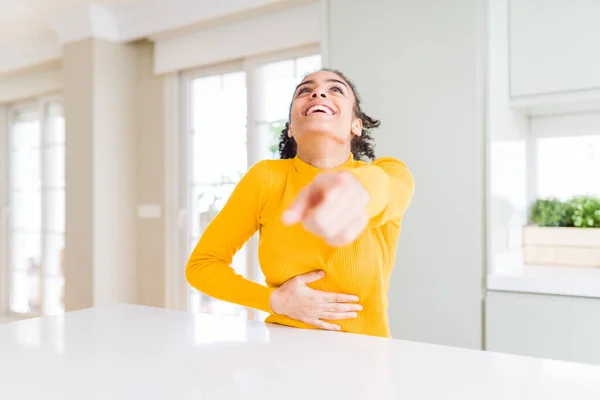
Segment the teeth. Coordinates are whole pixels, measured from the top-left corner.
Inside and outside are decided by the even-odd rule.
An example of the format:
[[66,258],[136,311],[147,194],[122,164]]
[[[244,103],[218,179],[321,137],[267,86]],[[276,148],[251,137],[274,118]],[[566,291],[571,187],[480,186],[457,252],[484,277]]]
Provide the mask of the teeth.
[[321,105],[315,105],[311,107],[310,107],[306,113],[307,115],[317,111],[322,111],[329,115],[333,115],[333,113],[331,109],[325,106]]

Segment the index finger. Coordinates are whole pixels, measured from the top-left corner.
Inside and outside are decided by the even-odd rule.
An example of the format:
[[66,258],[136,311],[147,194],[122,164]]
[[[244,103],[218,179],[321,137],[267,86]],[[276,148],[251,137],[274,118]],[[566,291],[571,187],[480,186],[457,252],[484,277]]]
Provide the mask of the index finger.
[[320,291],[317,292],[322,298],[323,302],[328,303],[344,303],[357,302],[360,300],[357,296],[345,294]]

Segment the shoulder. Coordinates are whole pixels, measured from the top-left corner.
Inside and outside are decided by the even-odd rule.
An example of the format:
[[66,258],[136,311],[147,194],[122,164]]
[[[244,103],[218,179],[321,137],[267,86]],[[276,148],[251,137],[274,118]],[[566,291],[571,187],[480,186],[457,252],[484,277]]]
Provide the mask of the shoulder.
[[293,159],[267,159],[269,160],[264,160],[259,163],[264,163],[271,171],[276,172],[287,172],[289,169],[293,164]]
[[265,159],[267,160],[262,160],[250,167],[243,177],[244,180],[249,181],[256,185],[259,185],[263,187],[272,187],[274,182],[276,182],[286,178],[290,167],[292,164],[292,160],[284,159],[286,160],[277,160]]
[[393,157],[380,157],[370,162],[366,162],[361,160],[356,162],[356,166],[358,167],[370,165],[380,167],[380,168],[396,170],[400,171],[400,170],[409,172],[409,169],[405,163],[398,159]]
[[287,174],[291,165],[292,165],[292,160],[286,159],[282,160],[278,159],[274,160],[269,159],[265,159],[258,162],[251,167],[249,169],[246,175],[257,178],[263,178],[267,177],[272,178],[272,175],[283,174],[281,173]]
[[399,179],[405,183],[408,186],[414,187],[414,178],[410,170],[406,164],[402,161],[396,158],[392,157],[381,157],[376,159],[369,163],[360,161],[361,165],[369,165],[378,167],[382,169],[389,175]]
[[248,171],[243,179],[247,181],[254,191],[259,193],[261,204],[261,223],[270,220],[274,214],[274,209],[282,195],[290,168],[292,164],[292,160],[272,160],[262,160],[253,165]]
[[371,164],[377,166],[404,169],[408,170],[408,168],[405,163],[398,159],[393,157],[381,157],[372,161]]

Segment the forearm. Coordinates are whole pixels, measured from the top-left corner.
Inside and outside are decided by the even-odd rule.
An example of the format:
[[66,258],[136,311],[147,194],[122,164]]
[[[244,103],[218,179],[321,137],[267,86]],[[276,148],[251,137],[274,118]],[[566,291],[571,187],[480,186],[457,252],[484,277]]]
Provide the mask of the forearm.
[[196,257],[192,256],[186,268],[186,279],[191,286],[211,297],[243,306],[260,310],[268,313],[272,313],[270,305],[270,295],[275,290],[250,280],[238,274],[225,262],[215,258],[197,255]]

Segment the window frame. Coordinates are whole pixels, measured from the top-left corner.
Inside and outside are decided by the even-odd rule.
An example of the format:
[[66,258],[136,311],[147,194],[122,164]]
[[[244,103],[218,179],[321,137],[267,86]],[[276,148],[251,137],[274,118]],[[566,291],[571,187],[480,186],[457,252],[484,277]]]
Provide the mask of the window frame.
[[[166,224],[166,232],[174,232],[174,238],[166,237],[167,255],[165,260],[166,278],[166,308],[188,310],[187,284],[185,278],[185,266],[189,256],[186,250],[190,227],[188,222],[189,196],[187,189],[189,183],[188,175],[191,159],[191,147],[188,143],[192,120],[190,87],[193,80],[197,78],[234,72],[244,72],[246,79],[247,107],[247,163],[249,168],[261,159],[257,142],[253,140],[258,114],[255,105],[261,94],[256,91],[259,86],[257,69],[266,64],[320,54],[320,46],[316,44],[276,52],[188,70],[173,74],[167,81],[167,149],[168,179],[166,196],[169,197]],[[256,279],[259,275],[259,267],[257,254],[258,234],[256,234],[248,241],[247,252],[247,261],[248,279]],[[254,310],[248,309],[248,319],[257,319],[257,314]]]
[[179,150],[178,177],[178,186],[179,190],[177,194],[178,214],[179,223],[176,243],[177,247],[179,273],[175,280],[177,283],[176,292],[178,308],[188,311],[188,299],[184,268],[188,259],[187,247],[191,233],[191,227],[189,223],[189,211],[191,207],[191,193],[188,189],[190,185],[189,173],[192,167],[192,154],[193,148],[190,142],[190,133],[193,129],[192,96],[191,89],[193,81],[199,78],[236,72],[244,72],[242,61],[234,61],[226,63],[187,71],[180,74],[179,82],[181,119],[181,123],[178,135],[178,141],[181,145]]
[[[45,315],[44,283],[46,271],[45,261],[45,246],[41,245],[40,254],[41,265],[40,272],[40,312],[18,313],[10,310],[11,282],[11,268],[10,264],[11,254],[11,158],[12,141],[11,142],[14,113],[21,110],[36,110],[39,116],[40,124],[41,145],[43,149],[46,132],[47,105],[58,102],[64,107],[62,92],[53,92],[39,96],[20,100],[1,105],[2,111],[6,117],[2,132],[4,137],[0,137],[0,151],[5,161],[4,168],[0,171],[2,175],[4,184],[0,186],[0,255],[0,303],[0,315],[8,317],[14,320],[32,318]],[[44,243],[46,216],[46,208],[43,194],[44,188],[42,183],[41,189],[42,193],[41,221],[42,243]],[[45,152],[41,151],[40,158],[41,179],[44,179]]]

